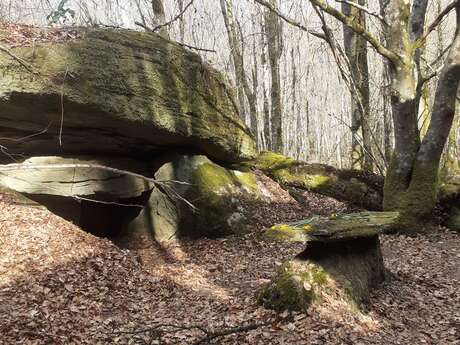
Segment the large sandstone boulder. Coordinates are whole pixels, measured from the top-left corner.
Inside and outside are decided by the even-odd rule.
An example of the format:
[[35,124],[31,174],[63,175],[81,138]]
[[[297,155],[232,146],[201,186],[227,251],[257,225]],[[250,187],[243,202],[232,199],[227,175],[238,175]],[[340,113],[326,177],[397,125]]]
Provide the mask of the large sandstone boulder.
[[262,305],[279,311],[286,310],[304,310],[316,303],[321,303],[325,300],[341,301],[353,310],[359,308],[360,304],[369,298],[371,290],[380,284],[385,278],[385,272],[378,234],[392,224],[397,217],[397,213],[385,213],[379,214],[370,212],[335,217],[331,219],[318,217],[290,224],[282,224],[269,229],[267,234],[268,238],[277,240],[301,242],[306,244],[306,249],[294,259],[287,262],[280,266],[273,280],[261,288],[258,293],[258,300]]
[[0,53],[0,124],[2,132],[0,143],[7,148],[10,154],[21,154],[27,157],[57,155],[129,156],[142,158],[160,150],[176,148],[186,149],[190,152],[199,152],[222,161],[235,162],[254,157],[256,152],[254,141],[248,129],[239,118],[231,90],[221,74],[202,61],[200,57],[176,44],[157,35],[126,30],[86,29],[80,38],[52,43],[42,43],[11,49],[14,54],[30,64],[34,74],[9,55]]
[[233,234],[240,234],[246,231],[245,217],[242,208],[247,201],[255,201],[263,197],[257,185],[256,178],[253,173],[230,170],[216,164],[204,156],[194,156],[174,155],[167,158],[157,171],[155,177],[157,181],[173,181],[153,190],[145,207],[140,213],[127,227],[124,232],[127,238],[132,238],[121,242],[133,242],[132,237],[152,238],[160,242],[174,240],[180,237],[218,237]]

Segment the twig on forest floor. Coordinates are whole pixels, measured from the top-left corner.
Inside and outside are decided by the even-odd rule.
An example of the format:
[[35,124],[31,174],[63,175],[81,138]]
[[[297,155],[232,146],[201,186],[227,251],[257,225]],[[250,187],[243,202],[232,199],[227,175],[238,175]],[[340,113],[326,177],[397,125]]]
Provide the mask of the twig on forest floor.
[[[199,345],[208,344],[216,339],[239,333],[243,333],[273,324],[275,321],[267,321],[265,322],[255,322],[250,324],[212,330],[200,325],[189,325],[167,324],[158,324],[154,326],[136,330],[128,331],[114,331],[113,335],[130,335],[138,340],[142,341],[146,344],[151,344],[155,341],[160,345],[162,344],[163,335],[178,333],[184,331],[198,331],[204,334],[203,336],[190,343],[190,345]],[[146,336],[150,339],[147,341],[141,338],[142,335]]]

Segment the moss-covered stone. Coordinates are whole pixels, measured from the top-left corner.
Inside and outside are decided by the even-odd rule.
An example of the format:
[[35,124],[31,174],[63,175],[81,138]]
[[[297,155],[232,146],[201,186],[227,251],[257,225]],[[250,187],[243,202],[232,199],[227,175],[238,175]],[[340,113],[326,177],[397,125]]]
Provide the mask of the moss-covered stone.
[[[313,222],[296,225],[297,230],[305,234],[303,239],[306,244],[306,249],[293,260],[289,261],[281,266],[273,280],[259,290],[257,298],[260,304],[278,311],[286,309],[291,310],[300,310],[307,309],[312,303],[321,303],[323,296],[328,295],[339,299],[344,302],[353,310],[359,307],[362,302],[367,300],[372,289],[384,280],[385,272],[377,230],[367,227],[358,227],[345,232],[341,232],[331,228],[330,232],[324,227],[321,232],[314,225],[310,226]],[[279,232],[285,231],[290,232],[294,230],[286,225],[281,225]]]
[[284,310],[306,310],[312,303],[321,301],[321,292],[327,285],[330,278],[328,274],[320,267],[312,263],[307,263],[297,260],[293,260],[285,263],[279,267],[277,274],[276,279],[260,288],[257,293],[257,299],[258,303],[266,307],[280,312]]
[[230,170],[218,165],[204,156],[186,156],[175,154],[164,157],[154,177],[159,181],[167,182],[165,186],[154,190],[147,205],[135,220],[128,225],[126,232],[148,233],[159,242],[172,240],[182,237],[217,237],[246,232],[246,218],[241,209],[242,200],[249,198],[256,201],[259,197],[259,193],[256,179],[253,173]]
[[[155,34],[127,30],[85,29],[82,33],[82,37],[74,40],[38,44],[28,47],[13,48],[13,52],[29,63],[37,74],[32,74],[7,54],[0,54],[0,68],[2,75],[0,82],[0,121],[3,136],[11,139],[28,136],[47,130],[41,135],[36,135],[26,140],[8,141],[9,153],[25,153],[29,155],[82,154],[95,155],[108,154],[120,156],[142,156],[173,146],[204,153],[221,161],[234,162],[253,158],[256,153],[255,144],[251,134],[239,117],[232,90],[220,73],[208,65],[196,54]],[[64,127],[60,136],[61,121]]]
[[310,241],[319,239],[330,242],[358,238],[374,236],[379,233],[392,232],[400,213],[394,212],[361,212],[357,213],[340,215],[333,215],[329,217],[315,217],[308,219],[286,224],[277,224],[266,230],[264,234],[265,238],[271,240],[297,242],[306,243]]
[[329,196],[361,206],[371,210],[381,210],[382,202],[383,178],[371,173],[355,170],[341,170],[322,164],[312,164],[295,160],[273,152],[263,152],[254,160],[243,163],[244,166],[256,168],[261,170],[266,174],[274,179],[284,187],[289,190],[296,188],[305,189]]

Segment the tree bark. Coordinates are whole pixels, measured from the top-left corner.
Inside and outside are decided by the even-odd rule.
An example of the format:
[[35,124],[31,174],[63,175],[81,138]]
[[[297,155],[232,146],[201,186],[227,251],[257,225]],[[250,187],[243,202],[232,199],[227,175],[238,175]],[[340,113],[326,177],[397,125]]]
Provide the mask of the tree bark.
[[265,146],[264,145],[265,150],[269,150],[272,146],[272,137],[270,132],[271,128],[270,110],[268,98],[267,93],[267,85],[265,76],[266,72],[267,62],[266,50],[267,42],[267,35],[265,22],[265,18],[261,17],[261,24],[263,34],[261,42],[261,63],[263,74],[262,80],[263,102],[263,112],[264,126],[263,130]]
[[[351,95],[351,129],[352,133],[351,164],[352,169],[363,169],[367,171],[373,171],[371,136],[369,124],[370,115],[369,96],[369,74],[367,56],[367,41],[347,26],[343,24],[345,54],[349,62],[351,77],[355,87]],[[342,12],[366,28],[366,23],[364,12],[353,6],[347,3],[342,3]],[[366,0],[357,0],[359,5],[366,5]],[[362,144],[358,139],[362,138]]]
[[221,9],[223,16],[226,29],[233,63],[238,94],[238,99],[242,118],[246,119],[246,108],[245,95],[247,99],[249,107],[249,116],[251,123],[251,129],[257,141],[258,134],[257,111],[257,102],[255,89],[251,90],[246,74],[244,65],[243,46],[243,36],[239,35],[236,26],[236,22],[233,15],[233,7],[232,0],[220,0]]
[[[179,25],[179,36],[180,42],[184,42],[185,38],[185,21],[184,16],[183,14],[180,18]],[[184,10],[184,4],[183,0],[178,0],[179,13],[180,12],[181,14]]]
[[[282,43],[281,26],[280,21],[277,15],[271,11],[267,10],[265,14],[265,30],[268,47],[268,53],[271,75],[271,133],[272,141],[271,150],[278,152],[282,152],[283,148],[282,117],[281,85],[280,74],[280,60],[282,53]],[[277,0],[270,0],[270,4],[275,8],[277,8]]]
[[[459,36],[460,16],[460,5],[458,2],[456,6],[457,18],[457,27],[453,44],[438,80],[430,123],[426,134],[422,142],[409,131],[405,132],[406,138],[408,133],[413,136],[412,142],[416,140],[419,147],[410,157],[412,161],[407,181],[398,177],[398,159],[395,155],[391,169],[385,181],[384,202],[384,208],[389,209],[396,208],[401,212],[400,223],[409,227],[426,219],[431,213],[437,201],[438,183],[438,178],[441,155],[445,146],[451,128],[454,115],[460,76],[460,40]],[[404,122],[399,112],[395,125]],[[398,203],[393,205],[387,201],[392,199]],[[404,149],[399,147],[396,151],[400,153]],[[397,194],[398,199],[394,199],[392,195]],[[395,187],[401,189],[395,191]],[[403,184],[405,188],[401,188]]]
[[417,82],[414,70],[415,65],[413,46],[409,24],[410,3],[402,0],[395,0],[388,3],[383,12],[387,23],[385,34],[387,40],[388,48],[400,56],[400,60],[392,61],[389,65],[389,72],[391,83],[391,105],[393,117],[395,148],[386,177],[384,199],[384,209],[393,210],[398,208],[405,191],[409,185],[415,159],[420,146],[420,138],[417,118],[419,103],[419,97],[417,97]]
[[[151,0],[151,4],[154,17],[153,18],[153,26],[156,27],[160,25],[162,25],[166,23],[166,18],[164,6],[162,0]],[[169,32],[168,28],[165,26],[159,29],[159,34],[163,36],[164,37],[169,38]]]

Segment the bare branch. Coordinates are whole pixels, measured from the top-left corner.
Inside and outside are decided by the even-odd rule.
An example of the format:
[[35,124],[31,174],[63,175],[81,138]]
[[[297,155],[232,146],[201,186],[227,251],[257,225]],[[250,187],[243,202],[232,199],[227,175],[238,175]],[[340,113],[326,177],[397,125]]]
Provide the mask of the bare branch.
[[[11,163],[13,164],[0,165],[0,174],[5,174],[5,172],[17,170],[53,169],[76,168],[86,168],[103,170],[122,175],[126,175],[138,178],[152,184],[156,187],[162,187],[162,190],[170,197],[181,201],[188,205],[193,211],[198,209],[189,201],[178,193],[170,184],[187,185],[191,185],[190,183],[176,180],[159,180],[147,177],[143,175],[125,170],[110,167],[98,164],[83,164],[79,163],[73,164],[45,164]],[[102,203],[107,203],[104,201],[89,199],[76,195],[66,195],[69,197],[79,200],[85,200]],[[27,183],[33,183],[21,179],[15,176],[8,176],[17,179]],[[49,190],[55,190],[48,186]],[[123,206],[127,206],[122,204],[121,204]]]
[[344,3],[354,7],[370,15],[375,17],[381,21],[386,25],[388,25],[387,24],[383,16],[379,13],[372,11],[367,7],[359,4],[353,1],[343,0],[334,0],[339,3]]
[[164,27],[169,26],[176,21],[182,17],[183,15],[187,10],[193,3],[196,0],[191,0],[182,10],[181,12],[174,17],[169,21],[165,23],[155,26],[151,31],[155,32],[160,29]]
[[0,46],[0,51],[4,52],[15,60],[21,65],[28,71],[33,74],[39,74],[35,71],[34,71],[31,65],[23,59],[19,57],[14,54],[8,49],[5,47],[1,45]]
[[427,28],[422,36],[419,41],[419,46],[423,44],[430,33],[436,29],[436,28],[450,12],[450,11],[454,9],[457,4],[459,0],[455,0],[447,6],[446,7],[433,21]]
[[312,35],[321,39],[326,40],[326,36],[323,34],[309,29],[305,26],[298,22],[288,17],[282,13],[269,3],[264,0],[253,0],[257,3],[265,7],[274,13],[284,21],[289,24],[302,30]]
[[[160,35],[158,36],[167,42],[168,42],[172,44],[177,44],[183,47],[188,48],[194,50],[208,52],[216,53],[216,51],[211,49],[202,48],[193,46],[183,43],[175,41],[172,41]],[[153,32],[153,29],[149,27],[144,24],[139,22],[135,22],[134,24],[140,27],[141,27],[147,31]]]
[[[232,327],[212,330],[200,325],[190,325],[168,324],[158,324],[140,329],[128,331],[116,331],[112,334],[119,335],[126,335],[136,337],[136,340],[140,340],[143,344],[151,344],[156,340],[158,344],[162,344],[161,340],[163,335],[179,333],[183,331],[198,331],[204,334],[203,336],[194,341],[191,345],[196,345],[209,344],[219,338],[222,338],[234,334],[248,332],[255,329],[273,324],[273,321],[269,321],[265,322],[253,323]],[[142,335],[147,335],[150,339],[150,343],[141,338]]]
[[[390,50],[383,45],[375,36],[365,29],[362,25],[357,22],[351,17],[347,16],[340,11],[333,7],[327,4],[326,0],[310,0],[311,3],[317,6],[322,10],[335,18],[350,28],[365,39],[370,44],[371,44],[378,53],[386,58],[396,65],[400,64],[402,62],[402,58],[396,53]],[[260,0],[254,0],[258,2]]]

